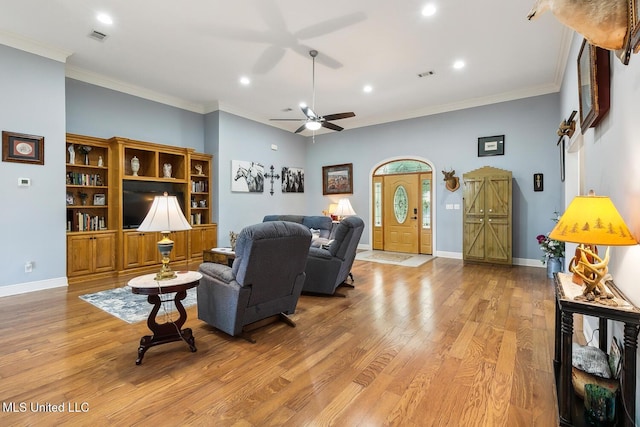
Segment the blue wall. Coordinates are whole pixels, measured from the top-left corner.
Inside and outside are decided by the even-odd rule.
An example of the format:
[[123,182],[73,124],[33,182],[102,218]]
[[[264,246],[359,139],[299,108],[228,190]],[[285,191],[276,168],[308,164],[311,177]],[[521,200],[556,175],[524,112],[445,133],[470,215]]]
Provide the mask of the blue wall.
[[[306,205],[305,196],[312,190],[305,188],[305,193],[282,193],[279,179],[274,182],[274,194],[270,195],[271,182],[266,178],[264,193],[240,193],[231,191],[231,160],[255,161],[263,164],[267,173],[272,164],[275,169],[274,173],[280,174],[283,166],[305,168],[305,178],[309,173],[305,164],[306,149],[305,138],[291,133],[224,112],[219,112],[219,150],[217,154],[219,165],[218,173],[219,223],[218,244],[227,246],[229,231],[239,232],[245,225],[260,222],[266,214],[312,214]],[[270,149],[272,144],[277,145],[277,150]],[[319,210],[316,214],[321,214]]]
[[[65,109],[64,64],[59,62],[0,45],[0,130],[44,136],[44,165],[34,165],[22,163],[0,162],[0,175],[2,203],[0,210],[0,220],[4,245],[0,245],[0,255],[2,270],[0,277],[0,289],[0,295],[12,292],[10,285],[28,283],[22,289],[47,288],[66,284],[65,184]],[[31,187],[18,187],[18,178],[31,178]],[[35,263],[32,273],[25,273],[24,264],[30,261]]]
[[132,139],[182,147],[190,147],[199,152],[204,152],[204,115],[184,110],[72,79],[66,78],[66,109],[67,115],[66,132],[105,138],[119,136]]
[[[441,171],[453,169],[462,180],[462,174],[483,166],[491,166],[513,171],[513,258],[536,260],[542,256],[535,237],[553,229],[553,212],[562,210],[560,171],[556,132],[560,115],[558,94],[546,95],[474,108],[317,136],[315,144],[308,143],[307,157],[308,179],[307,207],[309,211],[319,212],[328,206],[331,198],[322,196],[321,166],[353,162],[354,176],[354,193],[350,198],[355,211],[369,224],[370,190],[370,177],[375,166],[389,159],[401,157],[427,159],[435,166],[434,179],[437,251],[449,255],[462,253],[462,210],[446,210],[446,204],[462,204],[462,189],[452,193],[445,189]],[[477,145],[478,137],[505,135],[505,152],[504,156],[478,157]],[[544,192],[533,192],[533,173],[544,173]],[[370,227],[366,228],[361,243],[369,244]]]

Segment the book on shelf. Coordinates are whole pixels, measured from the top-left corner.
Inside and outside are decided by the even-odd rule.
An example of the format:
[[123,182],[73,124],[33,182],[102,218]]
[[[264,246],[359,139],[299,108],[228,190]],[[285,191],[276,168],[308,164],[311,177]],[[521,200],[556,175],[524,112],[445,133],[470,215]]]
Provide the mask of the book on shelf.
[[103,182],[101,174],[91,174],[75,172],[67,172],[67,185],[95,186],[103,186]]
[[[91,231],[106,230],[106,221],[104,217],[100,216],[92,216],[86,213],[78,212],[75,216],[75,222],[72,228],[78,231]],[[69,221],[67,228],[71,228],[70,227]]]
[[207,182],[205,181],[193,181],[192,179],[191,184],[191,191],[194,192],[207,192]]

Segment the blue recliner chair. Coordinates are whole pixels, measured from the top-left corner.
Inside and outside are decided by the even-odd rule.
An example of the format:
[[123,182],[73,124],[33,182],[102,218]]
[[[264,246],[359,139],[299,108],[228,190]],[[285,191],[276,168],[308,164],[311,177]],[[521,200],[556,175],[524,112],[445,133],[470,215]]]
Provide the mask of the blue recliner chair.
[[[202,263],[198,269],[203,275],[197,290],[197,302],[198,318],[212,326],[232,336],[241,335],[245,326],[273,316],[278,316],[292,326],[296,325],[285,315],[294,313],[305,279],[305,266],[311,240],[311,233],[308,228],[300,224],[282,221],[274,221],[247,226],[239,233],[236,244],[236,256],[232,267],[213,263]],[[251,338],[245,335],[247,339],[253,342]]]
[[345,296],[335,291],[350,276],[357,249],[364,227],[363,219],[354,216],[344,218],[336,227],[330,243],[321,247],[310,247],[305,270],[306,278],[303,289],[305,293],[332,295]]

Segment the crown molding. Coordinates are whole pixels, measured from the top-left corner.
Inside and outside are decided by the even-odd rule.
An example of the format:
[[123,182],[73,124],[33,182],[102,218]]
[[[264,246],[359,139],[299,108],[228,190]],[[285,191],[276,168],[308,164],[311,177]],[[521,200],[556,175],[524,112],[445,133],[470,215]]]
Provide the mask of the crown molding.
[[0,29],[0,44],[2,44],[17,49],[40,56],[60,62],[65,64],[68,57],[73,54],[73,52],[62,49],[43,43],[9,32]]
[[102,87],[131,95],[167,105],[201,114],[205,114],[206,110],[204,105],[187,101],[183,99],[167,95],[124,82],[101,74],[92,72],[81,68],[67,65],[66,68],[66,77],[81,81]]
[[560,84],[554,83],[552,84],[542,85],[489,96],[469,99],[463,101],[429,107],[421,109],[374,117],[364,120],[352,121],[349,127],[351,129],[404,120],[427,116],[488,105],[554,93],[559,92],[560,88]]
[[558,53],[558,57],[556,62],[557,66],[556,68],[554,82],[561,88],[566,69],[572,44],[572,40],[575,33],[576,32],[569,28],[570,27],[563,26],[563,31],[561,36],[560,45],[560,49]]

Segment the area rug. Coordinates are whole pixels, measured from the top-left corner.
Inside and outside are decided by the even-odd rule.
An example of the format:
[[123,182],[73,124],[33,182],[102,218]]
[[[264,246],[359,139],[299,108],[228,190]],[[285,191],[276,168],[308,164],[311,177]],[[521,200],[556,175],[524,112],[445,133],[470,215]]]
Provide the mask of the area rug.
[[[132,293],[129,286],[119,288],[111,289],[90,294],[81,295],[79,298],[116,317],[128,323],[134,323],[146,320],[153,306],[147,302],[147,296]],[[187,289],[187,297],[181,302],[185,308],[196,304],[197,300],[196,293],[196,288]],[[163,304],[167,311],[175,311],[175,306],[173,302]],[[175,293],[163,295],[162,299],[174,299]],[[159,314],[163,313],[162,307]]]
[[377,251],[363,251],[356,254],[356,260],[373,262],[397,265],[411,267],[417,267],[433,259],[435,257],[428,255],[419,255],[382,251],[375,250]]

